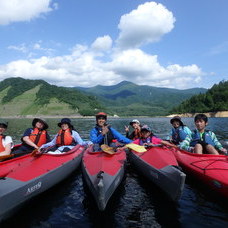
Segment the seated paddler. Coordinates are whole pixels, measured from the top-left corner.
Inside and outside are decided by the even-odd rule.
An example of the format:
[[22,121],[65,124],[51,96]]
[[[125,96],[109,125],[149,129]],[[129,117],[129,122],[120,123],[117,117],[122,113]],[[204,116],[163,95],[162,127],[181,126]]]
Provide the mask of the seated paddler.
[[12,153],[17,155],[17,156],[25,154],[30,153],[36,149],[38,150],[42,145],[50,141],[50,137],[47,131],[48,127],[48,124],[43,120],[39,118],[34,118],[32,122],[32,128],[30,128],[26,129],[21,139],[22,143],[22,145],[14,151]]
[[101,147],[99,147],[103,144],[105,144],[111,147],[116,147],[117,145],[117,143],[126,144],[131,143],[132,141],[121,134],[107,123],[107,114],[103,112],[100,112],[96,114],[96,124],[94,128],[90,131],[90,139],[94,145],[94,151],[101,151]]
[[12,138],[13,137],[5,135],[5,131],[6,131],[8,126],[8,122],[1,120],[0,121],[0,157],[4,155],[10,155],[12,147],[13,147],[13,143]]
[[84,145],[93,144],[89,141],[85,141],[80,137],[79,133],[75,130],[73,125],[72,124],[70,119],[68,118],[64,118],[57,124],[60,128],[60,129],[53,139],[53,140],[48,143],[45,144],[40,147],[39,151],[42,151],[42,149],[47,149],[47,152],[52,153],[58,154],[61,153],[66,152],[70,150],[75,146],[78,144],[80,145]]
[[154,135],[151,129],[148,125],[143,125],[141,129],[141,137],[133,141],[133,143],[139,145],[147,147],[150,147],[158,145],[163,145],[175,147],[178,147],[173,144],[172,144],[167,141],[163,140],[160,138]]

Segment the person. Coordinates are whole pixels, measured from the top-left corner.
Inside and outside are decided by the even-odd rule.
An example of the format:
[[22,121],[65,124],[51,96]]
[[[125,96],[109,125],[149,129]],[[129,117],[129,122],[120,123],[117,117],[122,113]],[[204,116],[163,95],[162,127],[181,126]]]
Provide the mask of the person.
[[143,125],[141,129],[141,137],[133,141],[133,143],[139,145],[147,147],[156,145],[160,144],[168,146],[177,147],[176,145],[172,144],[169,142],[161,139],[156,136],[152,133],[151,128],[147,125]]
[[6,122],[2,120],[0,120],[0,156],[6,155],[10,155],[12,147],[13,147],[13,142],[11,136],[7,136],[4,134],[7,129],[8,125],[8,122]]
[[208,125],[208,119],[206,115],[204,114],[197,114],[194,119],[195,124],[196,128],[192,133],[191,135],[186,137],[184,141],[180,143],[180,148],[185,150],[199,154],[204,154],[202,153],[211,154],[227,153],[227,151],[221,144],[218,140],[216,136],[212,131],[208,130],[206,130],[206,126]]
[[126,137],[130,139],[134,140],[138,138],[140,138],[141,134],[140,135],[141,127],[139,120],[135,119],[133,120],[128,124],[135,130],[130,134],[129,133],[129,126],[125,126]]
[[101,151],[101,147],[99,147],[103,144],[105,144],[111,147],[115,147],[117,144],[117,142],[125,144],[131,143],[132,141],[121,134],[107,123],[107,114],[103,112],[100,112],[96,114],[96,125],[90,132],[90,139],[94,145],[94,151]]
[[19,154],[26,154],[30,153],[36,149],[38,150],[42,145],[50,141],[50,137],[47,131],[48,127],[49,127],[47,123],[43,120],[39,118],[34,118],[32,122],[32,126],[34,127],[26,129],[21,139],[22,143],[22,145],[14,151],[11,153],[19,156],[21,155]]
[[55,154],[66,152],[70,150],[75,146],[78,144],[81,145],[85,145],[92,144],[91,142],[83,141],[79,134],[74,128],[75,127],[71,124],[71,120],[68,118],[62,118],[60,122],[57,125],[61,128],[58,133],[57,133],[53,139],[53,140],[48,143],[44,144],[39,148],[39,152],[38,153],[42,151],[42,149],[48,148],[49,153],[57,153]]
[[177,145],[181,142],[189,135],[191,135],[192,132],[191,131],[186,125],[184,125],[179,116],[174,116],[170,121],[173,127],[172,128],[167,139],[168,140],[176,145]]

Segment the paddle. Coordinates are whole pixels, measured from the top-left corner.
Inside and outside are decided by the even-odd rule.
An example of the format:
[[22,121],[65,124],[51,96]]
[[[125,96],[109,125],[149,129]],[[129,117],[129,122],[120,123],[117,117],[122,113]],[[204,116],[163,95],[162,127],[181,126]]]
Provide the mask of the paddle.
[[10,154],[8,155],[4,155],[0,156],[0,161],[3,161],[9,158],[15,157],[14,156],[14,154]]
[[128,144],[126,144],[125,147],[126,147],[140,153],[146,152],[147,151],[145,147],[143,146],[132,143]]
[[113,148],[108,146],[109,145],[103,144],[101,146],[102,151],[111,155],[115,154],[115,152]]

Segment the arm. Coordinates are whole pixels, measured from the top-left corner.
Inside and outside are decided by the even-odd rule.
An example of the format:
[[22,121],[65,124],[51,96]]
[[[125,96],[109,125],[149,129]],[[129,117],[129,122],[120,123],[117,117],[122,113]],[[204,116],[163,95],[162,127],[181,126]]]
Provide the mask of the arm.
[[119,142],[126,144],[130,143],[133,141],[125,137],[117,131],[111,127],[110,129],[113,135],[118,141]]
[[223,153],[227,153],[227,150],[225,148],[224,149],[222,145],[218,140],[216,136],[213,132],[210,131],[211,137],[215,145],[215,148],[219,150],[220,151],[225,152]]
[[82,139],[79,134],[79,133],[73,130],[72,133],[72,135],[75,141],[80,145],[87,145],[92,143],[90,141],[86,141],[82,140]]
[[161,140],[161,144],[168,146],[177,148],[177,146],[173,144],[168,142],[168,141]]
[[189,135],[184,139],[186,140],[184,140],[179,144],[179,148],[184,150],[191,151],[192,148],[190,147],[190,143],[192,139],[191,135]]
[[49,147],[56,145],[56,143],[57,135],[55,135],[54,139],[51,141],[47,143],[42,145],[40,148],[41,149]]
[[104,137],[100,132],[99,134],[96,128],[93,128],[90,132],[90,139],[94,144],[98,144],[101,143],[104,138]]
[[11,148],[13,144],[12,139],[10,136],[6,136],[5,140],[4,138],[4,142],[5,146],[4,144],[5,150],[1,152],[1,155],[9,155],[11,152]]

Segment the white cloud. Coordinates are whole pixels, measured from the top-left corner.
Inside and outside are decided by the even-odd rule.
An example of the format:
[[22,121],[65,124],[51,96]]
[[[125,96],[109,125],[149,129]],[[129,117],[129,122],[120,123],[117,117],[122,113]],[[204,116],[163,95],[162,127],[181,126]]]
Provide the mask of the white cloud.
[[107,85],[115,84],[123,80],[128,80],[140,84],[145,84],[153,86],[161,86],[173,88],[189,88],[193,87],[193,82],[198,82],[203,73],[199,67],[195,65],[183,66],[176,64],[165,67],[160,65],[156,56],[146,54],[140,49],[127,50],[114,53],[110,57],[112,61],[106,61],[98,59],[91,49],[85,46],[79,45],[75,47],[70,55],[51,57],[44,56],[40,58],[27,60],[20,60],[11,62],[6,65],[0,66],[0,78],[3,79],[9,77],[20,77],[34,79],[43,79],[51,83],[63,86],[86,86],[84,87],[94,86],[98,84]]
[[0,25],[5,25],[9,24],[13,22],[25,21],[29,21],[40,16],[49,12],[55,9],[57,9],[57,3],[54,3],[51,7],[51,4],[52,0],[0,0]]
[[91,46],[94,51],[105,51],[109,50],[112,46],[112,38],[111,40],[110,36],[106,35],[107,36],[99,37],[95,40]]
[[120,22],[118,26],[120,30],[119,36],[117,40],[117,45],[123,48],[136,48],[146,43],[158,41],[165,34],[169,32],[173,29],[174,25],[175,19],[172,13],[165,8],[162,4],[158,4],[154,2],[146,2],[145,4],[139,5],[137,9],[132,11],[129,13],[122,16]]
[[[175,20],[172,14],[163,5],[152,2],[148,2],[122,17],[119,25],[120,31],[119,37],[117,40],[117,47],[112,47],[113,42],[110,36],[106,35],[102,37],[98,37],[91,45],[86,45],[76,44],[68,55],[56,56],[50,56],[48,52],[53,51],[40,41],[29,45],[22,44],[17,46],[11,46],[7,48],[28,53],[30,57],[27,56],[27,60],[12,61],[5,65],[0,65],[0,80],[11,77],[21,77],[31,79],[43,79],[49,83],[61,86],[82,86],[87,87],[94,86],[98,84],[107,85],[112,85],[120,82],[126,80],[139,84],[175,88],[191,88],[200,81],[203,74],[202,70],[195,64],[184,66],[177,64],[170,64],[167,66],[163,66],[159,63],[157,55],[147,54],[138,47],[144,43],[158,41],[162,35],[172,30]],[[46,1],[47,4],[45,9],[48,11],[50,1]],[[39,56],[37,52],[43,56],[34,58],[34,56]],[[0,7],[3,2],[0,0]]]

